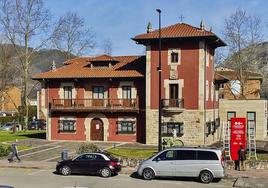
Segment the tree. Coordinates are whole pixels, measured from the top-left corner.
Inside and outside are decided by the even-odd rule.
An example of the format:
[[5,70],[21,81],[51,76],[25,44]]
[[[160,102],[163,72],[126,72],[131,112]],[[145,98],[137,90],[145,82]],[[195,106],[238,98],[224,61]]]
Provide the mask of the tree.
[[111,57],[112,53],[112,43],[110,39],[105,39],[103,42],[103,48],[104,54],[110,55]]
[[262,28],[261,19],[256,16],[250,15],[244,10],[238,10],[233,14],[229,18],[225,19],[224,28],[224,34],[225,40],[228,45],[228,57],[225,61],[225,65],[230,68],[234,69],[236,73],[237,81],[240,85],[239,97],[244,98],[246,94],[244,89],[248,78],[247,72],[250,71],[256,70],[257,65],[259,61],[258,57],[256,57],[256,47],[262,40]]
[[71,59],[74,55],[78,56],[82,55],[85,51],[93,48],[95,44],[94,41],[95,35],[92,30],[89,29],[85,27],[84,23],[84,19],[77,14],[69,11],[66,14],[59,18],[59,19],[54,30],[53,35],[52,42],[56,48],[65,53],[66,59]]
[[[31,63],[36,51],[45,45],[48,41],[50,37],[46,36],[45,33],[47,33],[49,27],[50,15],[49,11],[45,8],[42,0],[1,0],[1,15],[0,20],[4,34],[7,39],[14,49],[17,57],[19,61],[22,74],[22,110],[24,122],[24,129],[27,129],[28,121],[28,113],[29,115],[28,106],[29,84],[29,70]],[[30,46],[35,46],[35,48],[30,48]]]

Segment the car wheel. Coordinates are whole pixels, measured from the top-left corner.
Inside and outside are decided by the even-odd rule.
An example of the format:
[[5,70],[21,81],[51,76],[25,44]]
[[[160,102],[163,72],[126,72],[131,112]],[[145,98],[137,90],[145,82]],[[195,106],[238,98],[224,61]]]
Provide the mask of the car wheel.
[[213,176],[211,172],[207,170],[204,170],[203,172],[202,170],[199,177],[201,182],[204,183],[209,183],[213,181]]
[[155,174],[153,170],[149,168],[145,168],[143,171],[143,174],[142,175],[145,180],[151,180],[155,178]]
[[106,178],[110,177],[112,173],[110,169],[108,167],[104,167],[106,168],[101,169],[100,174],[102,177]]
[[67,176],[71,174],[71,170],[70,167],[66,166],[63,166],[61,169],[61,174],[65,176]]

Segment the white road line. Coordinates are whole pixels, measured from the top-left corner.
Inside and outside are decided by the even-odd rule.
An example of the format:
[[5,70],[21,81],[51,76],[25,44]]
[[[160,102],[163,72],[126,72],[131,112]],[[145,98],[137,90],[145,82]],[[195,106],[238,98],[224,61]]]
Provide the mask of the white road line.
[[[120,144],[115,144],[115,148],[116,147],[121,146],[126,144],[128,143],[118,143]],[[110,146],[103,149],[103,150],[107,150],[113,148],[114,148],[114,144],[113,146]]]
[[[54,159],[60,158],[60,156],[57,156],[43,160],[41,161],[47,162]],[[76,152],[72,152],[68,153],[68,155],[76,154],[74,153]]]
[[56,143],[49,143],[47,144],[46,144],[34,147],[28,149],[20,150],[18,153],[31,150],[35,149],[46,146],[53,145]]
[[27,175],[35,175],[43,171],[47,171],[45,170],[39,170],[32,172]]
[[22,157],[28,156],[33,154],[40,153],[46,151],[52,150],[58,148],[62,147],[60,146],[57,146],[50,148],[38,151],[26,154],[22,155],[19,156]]

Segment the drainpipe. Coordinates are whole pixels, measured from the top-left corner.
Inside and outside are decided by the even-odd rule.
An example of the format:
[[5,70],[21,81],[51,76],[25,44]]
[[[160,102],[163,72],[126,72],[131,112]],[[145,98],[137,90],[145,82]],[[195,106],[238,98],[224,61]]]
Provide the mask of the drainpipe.
[[207,93],[206,88],[206,60],[207,62],[206,55],[206,51],[207,49],[206,42],[204,39],[204,108],[203,112],[204,118],[204,138],[203,143],[205,146],[206,140],[206,132],[205,134],[206,130],[206,91]]

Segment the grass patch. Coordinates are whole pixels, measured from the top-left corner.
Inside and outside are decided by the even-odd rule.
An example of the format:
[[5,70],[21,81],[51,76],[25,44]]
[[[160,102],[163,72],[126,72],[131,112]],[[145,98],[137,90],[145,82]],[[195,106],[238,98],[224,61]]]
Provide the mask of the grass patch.
[[148,149],[132,148],[111,148],[106,151],[117,157],[121,157],[134,158],[138,158],[140,159],[147,158],[155,154],[156,151],[157,153],[157,150],[153,149]]
[[19,131],[14,134],[13,135],[12,131],[0,131],[0,143],[2,142],[13,141],[18,140],[22,140],[26,139],[33,138],[45,139],[46,137],[46,131],[40,131],[32,130],[30,131]]

